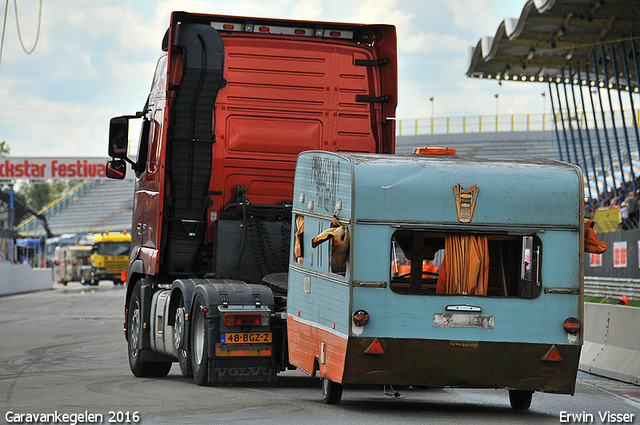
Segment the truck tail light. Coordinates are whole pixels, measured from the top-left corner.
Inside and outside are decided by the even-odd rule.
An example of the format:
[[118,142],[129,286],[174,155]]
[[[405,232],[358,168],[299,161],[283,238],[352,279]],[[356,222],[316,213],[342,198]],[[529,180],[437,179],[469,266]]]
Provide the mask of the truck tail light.
[[230,327],[235,326],[269,326],[269,314],[251,313],[223,313],[223,321],[225,325]]
[[578,319],[577,319],[573,317],[568,317],[564,322],[564,328],[567,333],[572,334],[576,334],[580,331],[581,325]]

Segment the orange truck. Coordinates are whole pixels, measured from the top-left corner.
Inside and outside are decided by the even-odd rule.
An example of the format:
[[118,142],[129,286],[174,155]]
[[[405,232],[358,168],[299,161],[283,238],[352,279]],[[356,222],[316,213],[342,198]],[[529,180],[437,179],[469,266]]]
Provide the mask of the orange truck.
[[[128,162],[136,176],[130,261],[127,272],[124,328],[130,367],[135,376],[166,376],[173,362],[179,362],[183,374],[203,385],[219,382],[260,382],[274,380],[278,372],[289,368],[286,329],[286,276],[290,244],[295,164],[300,151],[316,150],[394,154],[397,95],[397,63],[396,32],[394,26],[284,20],[174,12],[162,44],[164,53],[159,60],[148,99],[141,112],[111,119],[107,177],[125,178]],[[142,119],[139,149],[134,160],[127,155],[129,120]],[[317,199],[321,203],[330,202],[330,187],[318,187]]]

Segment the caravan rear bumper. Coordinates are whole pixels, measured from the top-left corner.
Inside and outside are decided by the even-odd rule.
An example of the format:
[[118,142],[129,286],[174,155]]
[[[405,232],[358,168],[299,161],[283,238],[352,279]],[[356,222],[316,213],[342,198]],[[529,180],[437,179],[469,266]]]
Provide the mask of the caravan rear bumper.
[[[506,342],[484,342],[390,338],[378,338],[379,345],[374,342],[376,338],[349,338],[342,384],[382,384],[436,387],[485,388],[502,388],[568,394],[574,393],[581,346]],[[547,357],[552,347],[556,347],[559,355]]]

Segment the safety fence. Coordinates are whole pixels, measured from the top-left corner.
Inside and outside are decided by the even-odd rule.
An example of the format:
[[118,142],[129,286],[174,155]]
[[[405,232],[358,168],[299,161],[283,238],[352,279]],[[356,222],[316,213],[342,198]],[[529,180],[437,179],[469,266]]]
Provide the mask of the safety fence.
[[[399,119],[396,126],[397,136],[405,136],[427,134],[446,134],[496,132],[532,131],[555,131],[556,127],[554,122],[558,122],[558,131],[573,129],[593,129],[595,123],[592,111],[569,111],[564,107],[562,112],[550,113],[509,114],[489,115],[449,116],[426,117],[406,119]],[[634,117],[640,122],[640,109],[632,110],[604,111],[604,120],[612,126],[619,128],[630,124],[630,120]],[[598,111],[596,117],[602,113]]]

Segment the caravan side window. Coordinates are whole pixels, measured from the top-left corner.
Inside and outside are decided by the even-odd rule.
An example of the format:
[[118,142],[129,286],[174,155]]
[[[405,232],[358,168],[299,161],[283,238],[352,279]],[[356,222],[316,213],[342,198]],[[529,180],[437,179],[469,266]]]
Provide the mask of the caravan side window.
[[291,261],[323,273],[345,276],[349,259],[349,246],[350,242],[348,226],[340,224],[336,217],[331,222],[313,217],[306,217],[302,215],[296,215],[294,221],[294,231],[292,256]]
[[537,236],[451,234],[421,231],[399,230],[394,233],[391,242],[391,289],[395,292],[403,294],[432,295],[452,295],[456,294],[528,298],[535,298],[541,294],[540,268],[542,256],[542,244]]

